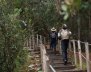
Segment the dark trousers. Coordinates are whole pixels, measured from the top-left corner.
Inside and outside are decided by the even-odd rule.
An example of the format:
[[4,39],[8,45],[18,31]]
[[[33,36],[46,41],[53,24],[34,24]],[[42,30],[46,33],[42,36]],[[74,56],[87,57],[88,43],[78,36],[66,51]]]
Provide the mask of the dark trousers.
[[66,61],[68,60],[67,55],[67,51],[69,43],[69,39],[65,39],[61,41],[62,52],[63,60]]
[[51,41],[50,48],[54,49],[55,47],[56,49],[56,43],[52,43]]
[[50,48],[56,50],[56,39],[54,38],[51,39]]

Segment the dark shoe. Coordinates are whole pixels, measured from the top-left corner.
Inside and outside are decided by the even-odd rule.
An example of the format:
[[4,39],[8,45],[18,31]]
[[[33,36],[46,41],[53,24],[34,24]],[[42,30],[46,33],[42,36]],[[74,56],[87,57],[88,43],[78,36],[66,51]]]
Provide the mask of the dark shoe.
[[55,49],[54,52],[55,56],[57,53]]
[[67,65],[67,60],[65,60],[64,63],[64,65]]

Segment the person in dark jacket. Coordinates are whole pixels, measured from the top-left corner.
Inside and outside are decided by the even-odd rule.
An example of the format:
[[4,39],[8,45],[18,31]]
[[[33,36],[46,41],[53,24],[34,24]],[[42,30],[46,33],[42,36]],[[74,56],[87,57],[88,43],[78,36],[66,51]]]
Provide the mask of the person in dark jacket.
[[50,48],[53,49],[54,53],[56,53],[56,49],[57,39],[58,36],[55,28],[54,27],[51,29],[51,33],[49,34],[50,40]]

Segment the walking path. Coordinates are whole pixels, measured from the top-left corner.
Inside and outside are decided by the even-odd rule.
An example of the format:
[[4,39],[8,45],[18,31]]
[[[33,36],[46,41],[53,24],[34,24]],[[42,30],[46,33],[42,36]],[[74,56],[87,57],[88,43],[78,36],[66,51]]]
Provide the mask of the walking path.
[[71,62],[69,57],[68,61],[69,61],[67,65],[64,65],[62,58],[62,56],[58,51],[57,54],[54,54],[52,50],[48,49],[46,50],[49,57],[50,63],[56,71],[57,72],[87,72],[84,70],[80,70],[76,69],[76,66],[71,63],[73,62]]

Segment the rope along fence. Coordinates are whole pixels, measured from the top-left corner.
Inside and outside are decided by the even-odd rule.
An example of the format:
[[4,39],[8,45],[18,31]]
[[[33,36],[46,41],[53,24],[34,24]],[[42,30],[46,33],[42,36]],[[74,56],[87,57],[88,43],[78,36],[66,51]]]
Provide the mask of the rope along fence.
[[[88,42],[83,42],[79,40],[71,40],[70,42],[69,49],[70,47],[70,52],[74,54],[73,58],[74,56],[74,63],[77,67],[78,65],[76,64],[79,64],[79,67],[82,71],[84,64],[85,66],[85,70],[86,68],[87,72],[91,72],[90,66],[91,64],[90,57],[90,53],[89,49],[91,44],[88,44]],[[84,50],[84,51],[83,52],[83,50]],[[71,53],[71,55],[72,55],[72,54]]]

